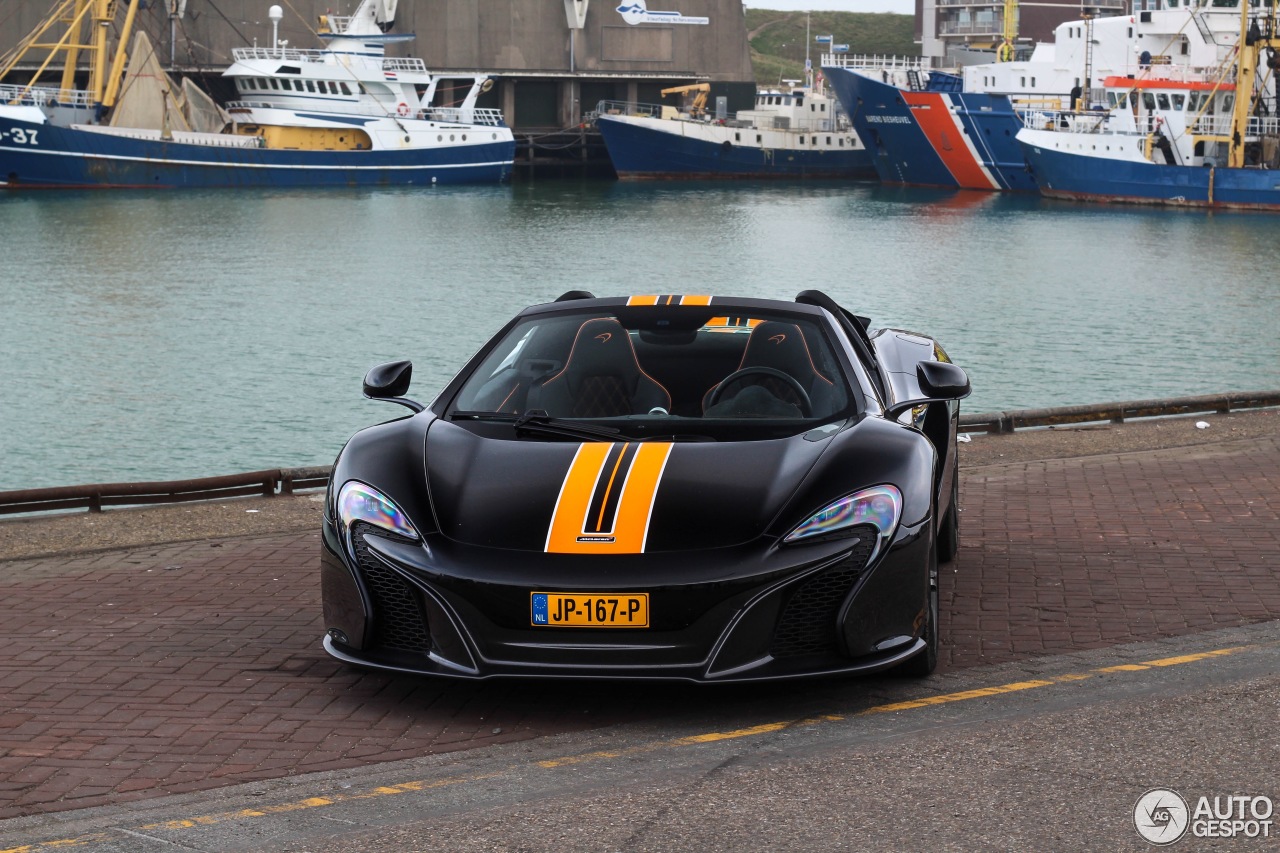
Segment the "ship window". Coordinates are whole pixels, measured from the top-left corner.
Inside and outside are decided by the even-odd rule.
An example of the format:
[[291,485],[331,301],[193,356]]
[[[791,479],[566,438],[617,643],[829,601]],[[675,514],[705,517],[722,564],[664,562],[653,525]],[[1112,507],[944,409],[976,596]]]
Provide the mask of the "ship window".
[[735,142],[739,142],[741,141],[740,134],[741,133],[735,132],[734,136],[735,138]]
[[1233,110],[1234,97],[1234,93],[1224,93],[1221,100],[1223,113],[1229,113]]
[[758,143],[762,143],[762,135],[757,133],[756,138],[756,142]]
[[838,143],[840,147],[843,147],[844,143],[844,138],[838,138]]
[[1031,87],[1034,88],[1036,87],[1036,79],[1033,75],[1031,78]]
[[299,92],[303,90],[302,82],[299,80],[293,80],[292,85],[293,89]]
[[1155,99],[1152,93],[1148,92],[1144,92],[1142,95],[1142,102],[1144,107],[1149,111],[1155,110],[1156,106]]
[[309,80],[305,81],[306,89],[309,92],[314,93],[315,89],[313,81]]
[[831,137],[827,136],[829,137],[826,137],[826,145],[831,145]]
[[1160,109],[1167,111],[1171,109],[1169,97],[1166,93],[1158,93],[1157,98]]
[[274,78],[269,78],[270,87],[274,90],[279,90],[279,85],[278,81]]
[[798,137],[798,144],[803,145],[805,141],[805,137],[803,135]]
[[346,83],[341,81],[340,86],[342,94],[349,96],[351,93]]
[[1174,109],[1181,112],[1185,106],[1185,96],[1181,94],[1174,94],[1169,97],[1171,97]]

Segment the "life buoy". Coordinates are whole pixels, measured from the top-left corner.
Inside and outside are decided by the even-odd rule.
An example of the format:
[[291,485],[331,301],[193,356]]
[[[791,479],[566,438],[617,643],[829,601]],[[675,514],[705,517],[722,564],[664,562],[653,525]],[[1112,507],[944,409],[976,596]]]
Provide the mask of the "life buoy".
[[409,108],[406,102],[400,102],[397,107],[397,111],[400,116],[407,116],[409,113]]

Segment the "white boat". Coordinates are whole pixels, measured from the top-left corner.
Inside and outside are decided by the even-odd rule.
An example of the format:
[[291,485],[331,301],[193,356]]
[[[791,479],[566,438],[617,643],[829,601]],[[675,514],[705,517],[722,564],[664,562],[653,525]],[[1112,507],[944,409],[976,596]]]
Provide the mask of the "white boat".
[[1152,66],[1135,78],[1115,77],[1107,79],[1108,110],[1092,112],[1031,112],[1017,138],[1045,196],[1066,199],[1194,207],[1280,210],[1280,119],[1265,103],[1272,98],[1279,43],[1274,9],[1257,9],[1253,18],[1247,6],[1240,11],[1239,47],[1231,63],[1219,71],[1193,76],[1177,73],[1177,69]]
[[[234,80],[241,99],[219,106],[187,81],[178,87],[162,69],[143,33],[136,35],[126,71],[124,45],[140,0],[129,0],[110,73],[103,73],[105,58],[91,61],[87,90],[2,82],[17,60],[0,70],[0,187],[139,187],[395,185],[502,181],[509,177],[514,159],[515,140],[499,111],[475,106],[490,82],[482,74],[452,79],[431,74],[422,59],[386,57],[386,44],[413,39],[411,34],[390,34],[397,0],[363,0],[350,17],[325,16],[317,34],[326,44],[322,49],[296,49],[274,39],[271,47],[236,48],[226,76]],[[104,16],[116,8],[109,0],[62,0],[47,20],[67,26],[67,44],[79,39],[86,16],[75,11],[82,7]],[[63,81],[75,79],[76,52],[68,51]],[[446,99],[456,86],[466,92],[454,102]],[[268,14],[275,25],[283,15],[275,5]],[[34,33],[24,49],[35,47],[42,33]],[[107,52],[106,42],[92,46],[94,51]]]

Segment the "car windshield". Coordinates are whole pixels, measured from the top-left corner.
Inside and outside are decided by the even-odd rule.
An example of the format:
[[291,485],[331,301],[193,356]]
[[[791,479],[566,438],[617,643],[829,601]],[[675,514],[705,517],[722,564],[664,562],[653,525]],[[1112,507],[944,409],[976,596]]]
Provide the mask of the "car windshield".
[[630,437],[684,434],[715,439],[790,434],[849,417],[852,404],[845,372],[823,326],[808,315],[752,310],[749,315],[733,316],[709,306],[697,308],[639,309],[534,315],[512,326],[485,357],[457,393],[446,414],[454,420],[539,422],[545,434],[547,420],[594,424]]

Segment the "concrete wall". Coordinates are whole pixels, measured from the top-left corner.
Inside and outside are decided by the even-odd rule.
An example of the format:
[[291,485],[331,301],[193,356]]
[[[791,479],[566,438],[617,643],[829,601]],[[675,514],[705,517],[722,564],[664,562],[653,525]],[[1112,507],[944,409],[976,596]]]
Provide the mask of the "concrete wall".
[[[742,82],[752,79],[742,0],[651,0],[650,11],[675,11],[689,17],[708,17],[708,25],[628,24],[617,10],[618,0],[589,1],[584,27],[573,35],[574,57],[570,56],[571,36],[563,0],[400,0],[395,32],[418,34],[415,43],[393,46],[389,53],[422,57],[432,69],[552,74],[583,73],[643,75]],[[273,0],[188,0],[186,16],[179,21],[172,51],[178,67],[226,67],[232,47],[271,43],[272,29],[266,13]],[[321,45],[312,32],[320,13],[347,14],[355,8],[354,0],[296,0],[286,5],[279,35],[293,47],[308,48]],[[52,4],[37,0],[6,4],[4,27],[0,27],[0,54],[10,48],[39,21]],[[163,59],[170,55],[170,27],[165,3],[153,0],[139,14],[139,23],[152,36]]]

